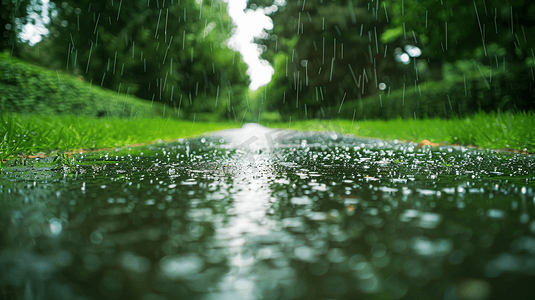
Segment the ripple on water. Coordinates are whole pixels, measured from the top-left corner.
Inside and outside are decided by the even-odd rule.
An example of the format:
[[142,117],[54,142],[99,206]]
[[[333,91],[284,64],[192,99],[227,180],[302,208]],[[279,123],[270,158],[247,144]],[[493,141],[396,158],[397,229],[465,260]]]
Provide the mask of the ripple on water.
[[159,264],[161,272],[163,273],[163,275],[172,280],[190,280],[203,269],[204,265],[204,261],[198,254],[194,253],[184,253],[186,254],[170,255],[166,256],[161,259]]
[[489,209],[487,212],[488,217],[494,219],[501,219],[505,218],[506,214],[505,211],[498,209]]
[[126,270],[130,272],[139,273],[145,273],[149,271],[151,267],[151,263],[150,260],[142,256],[137,255],[131,252],[126,252],[124,253],[123,253],[120,260],[122,267]]
[[420,220],[418,226],[423,228],[430,229],[436,228],[442,220],[442,216],[440,214],[427,212],[426,213],[422,213],[420,216]]
[[452,251],[453,247],[453,242],[448,239],[440,239],[433,241],[423,237],[412,238],[411,246],[415,253],[421,256],[444,256],[448,254]]
[[307,196],[302,196],[300,197],[292,197],[290,201],[292,204],[297,205],[308,205],[313,203],[311,199]]
[[[20,271],[1,268],[18,260],[25,274],[44,274],[56,283],[57,278],[81,270],[100,275],[95,283],[111,292],[131,293],[132,287],[139,288],[138,300],[164,299],[160,292],[173,299],[180,296],[163,291],[179,286],[191,292],[212,293],[208,298],[219,299],[219,289],[228,299],[243,298],[357,298],[364,293],[381,293],[363,296],[389,299],[414,298],[416,293],[425,290],[435,299],[480,299],[494,297],[494,283],[498,283],[508,289],[506,277],[525,279],[535,275],[535,222],[532,218],[535,201],[530,181],[525,187],[524,179],[509,175],[520,170],[514,163],[505,168],[499,162],[494,165],[473,164],[475,158],[468,155],[446,157],[444,153],[415,149],[415,153],[370,149],[368,145],[352,148],[307,140],[305,148],[299,149],[299,140],[273,155],[254,151],[258,169],[252,171],[247,164],[247,151],[208,148],[204,150],[188,146],[188,158],[184,151],[169,156],[164,150],[156,162],[148,156],[138,158],[142,173],[132,170],[125,164],[109,164],[106,171],[88,168],[81,179],[58,181],[43,187],[23,184],[20,188],[6,188],[8,182],[0,184],[0,204],[24,203],[2,224],[11,224],[10,230],[0,230],[0,237],[18,248],[20,236],[31,238],[31,247],[50,245],[59,252],[48,257],[23,254],[17,259],[0,252],[0,280],[13,281]],[[25,224],[31,200],[39,205],[39,199],[50,200]],[[137,282],[140,277],[157,284],[146,290]],[[440,156],[447,162],[455,163],[454,167],[441,165]],[[91,172],[107,179],[90,180]],[[60,276],[54,276],[60,268],[70,268]],[[474,279],[469,276],[487,276],[493,279]],[[88,181],[81,190],[81,180]]]
[[310,262],[314,262],[318,260],[316,250],[310,247],[306,246],[299,246],[301,247],[296,247],[294,250],[294,254],[296,258],[300,260]]

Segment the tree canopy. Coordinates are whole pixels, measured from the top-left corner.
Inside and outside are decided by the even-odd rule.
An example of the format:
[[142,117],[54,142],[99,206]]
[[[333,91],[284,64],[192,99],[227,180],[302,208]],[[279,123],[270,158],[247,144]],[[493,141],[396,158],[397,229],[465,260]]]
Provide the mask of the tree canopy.
[[[269,85],[272,105],[287,114],[309,114],[314,117],[335,116],[342,110],[344,101],[353,101],[380,93],[390,94],[390,90],[416,86],[428,80],[442,80],[444,64],[467,60],[490,67],[505,69],[505,65],[522,65],[535,59],[533,55],[535,27],[535,4],[526,0],[507,1],[449,1],[427,0],[412,1],[388,0],[381,1],[373,0],[362,1],[348,0],[289,0],[272,15],[275,26],[269,39],[260,42],[266,45],[266,57],[276,65],[276,72],[273,83]],[[276,2],[271,0],[249,1],[249,7],[268,6]]]
[[232,105],[239,106],[237,93],[241,93],[245,80],[243,73],[244,66],[234,52],[225,45],[230,33],[231,24],[227,14],[225,3],[217,1],[123,1],[119,0],[98,2],[86,0],[52,1],[50,7],[52,18],[48,27],[50,34],[42,46],[48,50],[47,56],[48,66],[57,69],[62,69],[78,76],[82,79],[119,92],[126,92],[148,100],[164,102],[172,109],[186,113],[216,112],[220,114],[230,114]]
[[[273,99],[277,106],[285,113],[300,113],[316,117],[333,116],[343,107],[344,101],[352,101],[376,94],[380,89],[380,84],[403,80],[403,74],[408,81],[412,75],[403,70],[404,66],[396,63],[394,52],[396,43],[386,44],[382,42],[381,37],[389,25],[387,13],[371,6],[371,2],[314,0],[304,1],[289,1],[272,16],[276,25],[272,33],[272,39],[265,41],[268,50],[266,54],[278,68],[272,85],[279,99]],[[266,1],[256,1],[264,5]]]
[[[272,18],[274,26],[263,39],[257,39],[261,56],[273,65],[275,72],[271,83],[258,93],[255,106],[248,102],[252,94],[247,88],[246,67],[239,55],[226,46],[234,28],[223,0],[138,0],[128,1],[50,0],[48,6],[50,21],[47,25],[49,33],[39,45],[41,51],[40,62],[49,68],[65,70],[94,85],[138,96],[149,101],[163,102],[178,115],[209,113],[235,119],[247,108],[275,111],[285,116],[328,117],[340,116],[345,103],[354,103],[376,95],[390,97],[391,91],[411,87],[416,91],[424,82],[442,80],[446,69],[457,68],[458,62],[469,61],[482,74],[481,68],[506,70],[509,65],[520,70],[534,66],[535,4],[526,0],[474,0],[470,1],[412,0],[248,0],[247,9],[262,10]],[[31,14],[45,7],[40,0],[3,0],[0,22],[4,31],[0,41],[0,50],[10,50],[16,55],[22,55],[25,48],[21,46],[20,32],[26,23],[32,22]],[[483,74],[484,85],[491,88]],[[495,98],[502,99],[500,90]]]
[[[0,21],[0,52],[1,52],[7,49],[17,56],[19,48],[20,40],[19,35],[23,26],[32,20],[27,18],[28,16],[28,9],[31,3],[31,0],[1,0]],[[33,0],[34,4],[38,4],[37,1]]]
[[488,64],[494,64],[497,58],[504,58],[513,63],[523,63],[525,59],[532,56],[532,50],[535,45],[532,38],[535,33],[535,5],[532,1],[522,0],[503,1],[495,0],[484,0],[463,1],[459,0],[443,1],[428,0],[412,1],[403,1],[385,0],[385,6],[395,13],[383,37],[385,42],[403,38],[407,42],[420,45],[426,57],[452,62],[461,59],[478,59]]

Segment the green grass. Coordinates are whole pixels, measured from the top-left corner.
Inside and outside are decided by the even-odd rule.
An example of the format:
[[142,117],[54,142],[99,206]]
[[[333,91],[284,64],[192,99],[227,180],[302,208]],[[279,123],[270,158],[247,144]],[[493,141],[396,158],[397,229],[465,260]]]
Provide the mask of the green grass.
[[265,124],[269,127],[308,131],[335,131],[362,137],[385,139],[392,140],[397,139],[418,142],[428,140],[434,143],[469,145],[492,149],[510,149],[535,153],[535,113],[479,113],[469,118],[461,119],[434,119],[416,120],[412,119],[406,120],[399,119],[384,121],[380,120],[368,121],[357,121],[353,122],[348,120],[320,121],[316,120],[300,121],[288,123],[277,123]]
[[[159,140],[167,141],[196,136],[219,130],[238,127],[239,123],[211,123],[184,121],[167,118],[148,118],[136,119],[114,118],[91,118],[79,116],[44,116],[11,114],[13,115],[0,115],[0,160],[13,156],[35,154],[39,152],[50,153],[55,151],[64,152],[82,149],[86,150],[123,147],[129,145],[148,144]],[[407,140],[417,142],[428,140],[434,143],[470,145],[493,149],[502,149],[507,148],[535,153],[535,113],[530,113],[479,113],[470,118],[445,120],[441,119],[415,120],[365,121],[354,122],[346,120],[325,121],[321,120],[300,121],[289,123],[279,123],[263,124],[273,128],[287,128],[295,130],[318,131],[335,131],[360,137]]]
[[[4,160],[11,156],[29,155],[41,152],[50,153],[57,150],[59,153],[81,149],[85,150],[122,147],[129,145],[146,144],[160,140],[166,141],[195,136],[219,130],[238,127],[238,123],[214,123],[183,121],[175,119],[178,112],[173,108],[166,108],[160,103],[151,103],[126,94],[103,89],[91,83],[81,81],[73,76],[35,66],[0,53],[0,159]],[[477,113],[470,118],[458,119],[426,119],[414,120],[408,117],[415,116],[416,107],[424,107],[428,102],[441,107],[459,107],[465,113],[470,110],[456,102],[452,90],[459,90],[465,96],[464,79],[442,89],[436,84],[430,83],[424,98],[420,92],[407,90],[407,95],[395,90],[379,107],[375,98],[366,100],[366,107],[360,107],[364,116],[389,118],[402,115],[400,111],[406,112],[404,121],[400,118],[387,121],[350,121],[346,120],[324,121],[313,120],[288,123],[263,123],[269,127],[314,131],[330,130],[362,137],[408,140],[418,142],[426,140],[436,143],[470,145],[494,149],[508,148],[535,153],[535,113]],[[436,94],[449,95],[453,104],[437,101]],[[494,105],[497,100],[475,92],[473,97],[479,97]],[[263,113],[262,120],[275,120],[277,116]],[[347,104],[347,118],[353,117],[355,112]],[[477,84],[470,81],[468,85],[476,90]],[[500,102],[512,100],[502,97]],[[495,78],[493,84],[497,85],[500,81]]]
[[129,145],[146,144],[160,140],[167,141],[190,137],[224,129],[238,127],[240,123],[212,123],[183,121],[170,118],[148,118],[136,119],[114,118],[91,118],[79,116],[70,116],[64,115],[56,116],[26,115],[13,114],[9,115],[0,115],[0,158],[5,159],[12,155],[28,155],[40,152],[49,153],[53,151],[63,152],[84,149],[88,150],[95,149],[122,147]]

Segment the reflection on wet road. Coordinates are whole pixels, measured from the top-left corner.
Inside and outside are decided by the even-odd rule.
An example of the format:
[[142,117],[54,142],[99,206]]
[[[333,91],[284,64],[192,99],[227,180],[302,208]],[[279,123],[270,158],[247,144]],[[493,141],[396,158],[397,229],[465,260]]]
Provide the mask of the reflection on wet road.
[[69,171],[57,172],[45,167],[12,167],[0,175],[0,283],[3,299],[362,299],[501,299],[505,297],[529,298],[535,274],[535,159],[531,156],[496,153],[458,148],[419,148],[411,144],[358,139],[330,133],[301,133],[269,129],[249,123],[241,129],[221,132],[211,136],[136,149],[79,157],[79,163]]

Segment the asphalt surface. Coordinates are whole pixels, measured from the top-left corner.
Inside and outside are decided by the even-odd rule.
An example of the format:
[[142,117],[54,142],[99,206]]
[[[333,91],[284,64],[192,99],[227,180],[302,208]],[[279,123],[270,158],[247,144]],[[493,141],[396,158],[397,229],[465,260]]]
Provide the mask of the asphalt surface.
[[0,282],[4,299],[501,299],[505,297],[529,298],[535,275],[535,160],[533,156],[454,147],[419,147],[415,144],[354,138],[332,132],[308,133],[271,129],[247,123],[243,128],[219,132],[209,136],[107,153],[83,154],[70,167],[42,166],[37,163],[6,169],[0,180]]

